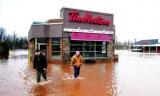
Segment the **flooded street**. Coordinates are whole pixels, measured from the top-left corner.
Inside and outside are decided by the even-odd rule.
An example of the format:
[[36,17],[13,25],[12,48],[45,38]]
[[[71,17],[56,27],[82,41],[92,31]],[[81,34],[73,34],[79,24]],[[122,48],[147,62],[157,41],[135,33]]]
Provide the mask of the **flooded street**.
[[[83,64],[81,68],[80,75],[81,76],[74,80],[73,73],[73,68],[68,64],[48,64],[47,72],[48,80],[46,81],[42,78],[39,84],[36,83],[36,73],[32,67],[32,63],[28,63],[28,59],[25,57],[19,57],[11,58],[7,60],[0,60],[0,96],[160,96],[160,54],[158,53],[141,53],[133,52],[125,50],[115,51],[119,56],[119,62],[113,62],[94,64]],[[14,52],[17,54],[27,54],[27,51],[23,51],[21,52]]]

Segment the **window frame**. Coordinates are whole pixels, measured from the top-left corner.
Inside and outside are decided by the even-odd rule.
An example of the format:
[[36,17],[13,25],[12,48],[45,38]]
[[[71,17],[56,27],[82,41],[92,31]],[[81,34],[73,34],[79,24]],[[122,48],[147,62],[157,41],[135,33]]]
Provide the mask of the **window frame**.
[[[52,57],[50,58],[55,59],[61,59],[61,42],[61,37],[56,37],[58,38],[51,38],[52,42],[51,43],[51,49],[52,51],[51,50]],[[58,50],[54,51],[52,50],[54,45],[59,45],[59,49],[60,49],[58,52]],[[53,39],[60,39],[58,44],[54,44],[53,41]],[[59,58],[58,56],[58,55],[54,55],[58,57],[58,58],[54,58],[53,54],[55,51],[55,53],[59,52]]]
[[[70,47],[72,46],[80,46],[81,45],[82,46],[82,51],[79,52],[81,53],[84,58],[106,58],[107,57],[107,52],[106,51],[107,49],[106,48],[107,48],[107,42],[103,42],[103,41],[88,41],[92,43],[91,45],[86,44],[87,41],[80,41],[83,42],[82,44],[72,44],[70,43]],[[84,49],[86,46],[92,46],[93,47],[94,46],[94,51],[84,51]],[[94,57],[85,57],[84,54],[89,52],[94,52]],[[104,50],[103,49],[101,51],[97,51],[97,47],[102,47],[103,48],[104,47]],[[72,57],[73,56],[73,52],[76,52],[77,50],[76,51],[72,51],[70,50],[70,57]],[[97,53],[101,52],[101,55],[105,54],[105,56],[97,56]],[[101,42],[102,44],[98,44],[98,42]],[[75,41],[74,41],[75,42]],[[97,44],[97,45],[96,44]],[[71,48],[70,49],[71,49]],[[104,50],[105,50],[105,51]],[[72,53],[72,54],[71,54]]]

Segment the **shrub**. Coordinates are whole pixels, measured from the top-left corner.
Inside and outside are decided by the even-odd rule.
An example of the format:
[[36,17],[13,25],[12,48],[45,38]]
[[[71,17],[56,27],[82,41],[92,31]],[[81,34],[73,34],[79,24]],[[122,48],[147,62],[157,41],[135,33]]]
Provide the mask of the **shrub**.
[[7,42],[5,40],[4,42],[0,42],[0,55],[7,55],[8,57],[9,53],[9,47]]

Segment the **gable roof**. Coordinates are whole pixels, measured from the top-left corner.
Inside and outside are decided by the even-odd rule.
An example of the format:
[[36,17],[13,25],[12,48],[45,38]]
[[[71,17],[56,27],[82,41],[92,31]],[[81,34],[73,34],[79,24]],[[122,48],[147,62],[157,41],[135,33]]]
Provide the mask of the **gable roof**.
[[154,45],[158,43],[158,39],[152,39],[148,40],[143,40],[136,42],[133,44],[131,45]]

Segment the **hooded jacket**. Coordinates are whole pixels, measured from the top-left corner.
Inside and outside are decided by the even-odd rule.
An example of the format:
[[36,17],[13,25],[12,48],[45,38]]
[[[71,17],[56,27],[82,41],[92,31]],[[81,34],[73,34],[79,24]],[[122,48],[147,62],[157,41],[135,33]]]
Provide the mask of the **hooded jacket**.
[[83,59],[81,55],[79,56],[74,55],[71,60],[71,64],[69,65],[73,65],[77,67],[81,66],[81,65],[83,61]]
[[40,52],[40,55],[39,56],[35,55],[33,62],[33,68],[37,70],[38,71],[43,71],[44,67],[46,70],[47,66],[47,62],[45,56],[43,56]]

